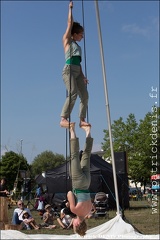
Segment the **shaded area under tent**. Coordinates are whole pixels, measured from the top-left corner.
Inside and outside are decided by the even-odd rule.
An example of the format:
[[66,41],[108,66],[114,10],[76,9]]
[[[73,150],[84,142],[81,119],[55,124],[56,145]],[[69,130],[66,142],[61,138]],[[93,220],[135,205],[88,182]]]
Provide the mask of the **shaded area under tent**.
[[[91,196],[93,199],[97,192],[104,192],[109,195],[109,207],[110,209],[114,209],[116,208],[116,204],[114,188],[113,174],[112,165],[107,162],[99,156],[95,154],[91,154],[90,163],[91,182],[89,190],[90,190]],[[39,175],[36,180],[37,183],[41,183],[45,184],[46,183],[47,192],[50,194],[54,194],[53,202],[55,203],[59,203],[65,199],[66,195],[69,190],[72,190],[71,179],[69,173],[69,162],[67,162],[51,170],[48,170],[45,175],[45,179],[42,175]],[[120,207],[123,208],[128,208],[129,206],[128,181],[127,173],[125,174],[117,174],[117,181],[119,197]]]

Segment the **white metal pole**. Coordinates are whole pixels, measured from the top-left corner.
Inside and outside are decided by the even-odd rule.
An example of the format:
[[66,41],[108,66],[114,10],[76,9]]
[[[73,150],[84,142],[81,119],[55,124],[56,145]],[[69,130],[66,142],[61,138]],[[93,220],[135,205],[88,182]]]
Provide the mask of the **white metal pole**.
[[112,161],[113,175],[114,181],[115,195],[116,199],[117,213],[118,214],[120,215],[119,202],[118,192],[117,183],[116,171],[115,164],[114,154],[112,138],[111,125],[110,111],[109,106],[108,94],[107,87],[107,83],[106,74],[104,58],[103,50],[102,37],[100,23],[99,9],[98,4],[98,0],[95,0],[96,14],[97,19],[98,33],[99,37],[100,51],[101,56],[102,68],[104,83],[104,87],[106,103],[106,107],[108,123],[109,137],[110,141],[111,155]]

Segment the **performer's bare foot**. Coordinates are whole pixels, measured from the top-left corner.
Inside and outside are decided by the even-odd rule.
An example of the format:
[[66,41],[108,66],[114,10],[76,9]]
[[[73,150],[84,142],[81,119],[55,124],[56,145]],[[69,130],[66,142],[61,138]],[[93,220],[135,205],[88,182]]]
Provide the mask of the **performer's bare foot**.
[[86,133],[86,137],[91,137],[91,132],[90,134],[91,129],[91,125],[87,125],[89,126],[81,126],[82,129],[85,130]]
[[70,135],[71,139],[72,139],[76,138],[75,127],[75,123],[74,123],[70,126],[69,131],[70,129]]
[[60,126],[66,128],[68,128],[76,124],[73,122],[69,122],[67,119],[63,118],[62,120],[61,118]]
[[80,124],[79,125],[81,129],[83,126],[91,126],[91,124],[86,122],[84,121],[86,120],[80,120]]

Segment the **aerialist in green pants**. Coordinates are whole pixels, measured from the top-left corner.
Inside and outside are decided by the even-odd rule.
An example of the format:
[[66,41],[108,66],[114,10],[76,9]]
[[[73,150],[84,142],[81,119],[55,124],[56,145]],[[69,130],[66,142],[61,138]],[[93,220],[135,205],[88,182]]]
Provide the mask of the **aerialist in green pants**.
[[86,234],[87,226],[85,221],[85,217],[90,213],[92,206],[90,194],[88,189],[89,189],[91,179],[90,172],[90,158],[93,142],[93,138],[91,138],[91,132],[90,134],[91,126],[84,126],[80,127],[86,132],[86,140],[84,150],[82,154],[82,158],[80,160],[79,157],[79,140],[76,136],[75,129],[75,124],[70,125],[70,132],[71,140],[70,138],[71,154],[71,169],[70,169],[72,181],[72,187],[73,191],[69,191],[67,195],[67,196],[70,206],[71,211],[75,214],[76,214],[76,218],[73,221],[73,223],[74,231],[80,235],[83,236]]
[[74,22],[73,19],[72,13],[73,3],[74,2],[70,1],[69,6],[68,18],[66,31],[65,32],[63,36],[63,46],[65,55],[65,59],[66,61],[63,70],[62,74],[63,78],[68,94],[62,109],[61,116],[60,126],[63,127],[69,127],[70,123],[68,119],[72,111],[76,101],[78,95],[80,99],[79,116],[80,120],[79,124],[81,128],[81,126],[86,126],[91,125],[85,121],[88,104],[88,97],[89,99],[87,88],[88,80],[84,75],[82,69],[81,63],[82,57],[82,52],[81,47],[76,43],[79,42],[83,39],[84,32],[84,28],[78,22]]

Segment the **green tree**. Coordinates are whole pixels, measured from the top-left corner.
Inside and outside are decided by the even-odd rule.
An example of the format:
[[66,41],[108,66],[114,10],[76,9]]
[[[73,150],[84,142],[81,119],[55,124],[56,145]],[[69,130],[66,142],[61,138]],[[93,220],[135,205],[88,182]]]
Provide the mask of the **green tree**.
[[[158,163],[160,147],[160,127],[159,129],[160,123],[160,113],[159,108],[153,107],[151,112],[146,114],[143,120],[140,120],[139,125],[135,118],[134,114],[130,114],[125,123],[121,117],[113,123],[111,127],[112,129],[112,135],[113,145],[114,151],[126,151],[127,155],[129,175],[135,183],[140,182],[144,185],[150,181],[150,177],[152,174],[152,167],[153,163],[152,160],[153,154],[152,143],[156,144],[155,149],[157,150],[156,154],[157,162]],[[108,130],[104,130],[105,135],[104,139],[104,143],[102,143],[102,148],[106,153],[105,157],[110,156],[110,149],[109,134]],[[153,132],[155,135],[156,140],[153,142]],[[157,173],[159,170],[157,166]]]
[[138,129],[138,138],[136,142],[136,152],[134,158],[135,159],[139,162],[139,166],[137,168],[138,173],[140,170],[140,174],[138,175],[135,170],[132,170],[135,168],[134,163],[130,165],[130,171],[132,176],[135,181],[143,182],[144,187],[146,183],[150,181],[150,176],[152,175],[160,172],[159,164],[160,150],[160,109],[156,107],[153,107],[151,112],[148,112],[145,116],[143,120],[140,120],[140,123]]
[[[133,151],[133,150],[135,147],[134,139],[135,140],[137,136],[137,129],[138,125],[135,118],[134,114],[130,114],[127,119],[125,124],[125,122],[124,122],[122,117],[121,117],[117,120],[114,121],[111,127],[112,131],[113,145],[114,151]],[[104,141],[102,144],[102,148],[105,152],[106,151],[105,157],[110,156],[110,149],[109,132],[108,130],[104,130],[105,135],[104,137]]]
[[9,189],[9,190],[13,190],[15,180],[16,180],[17,175],[19,172],[19,170],[28,170],[29,168],[29,166],[26,159],[22,154],[18,154],[12,151],[8,151],[10,152],[6,152],[5,155],[2,156],[0,163],[0,173],[1,177],[5,177],[7,181],[7,185]]
[[64,156],[56,153],[55,155],[52,151],[45,151],[35,157],[31,165],[31,171],[34,177],[35,176],[38,174],[40,174],[44,171],[46,171],[54,168],[60,165],[65,162],[65,160]]

